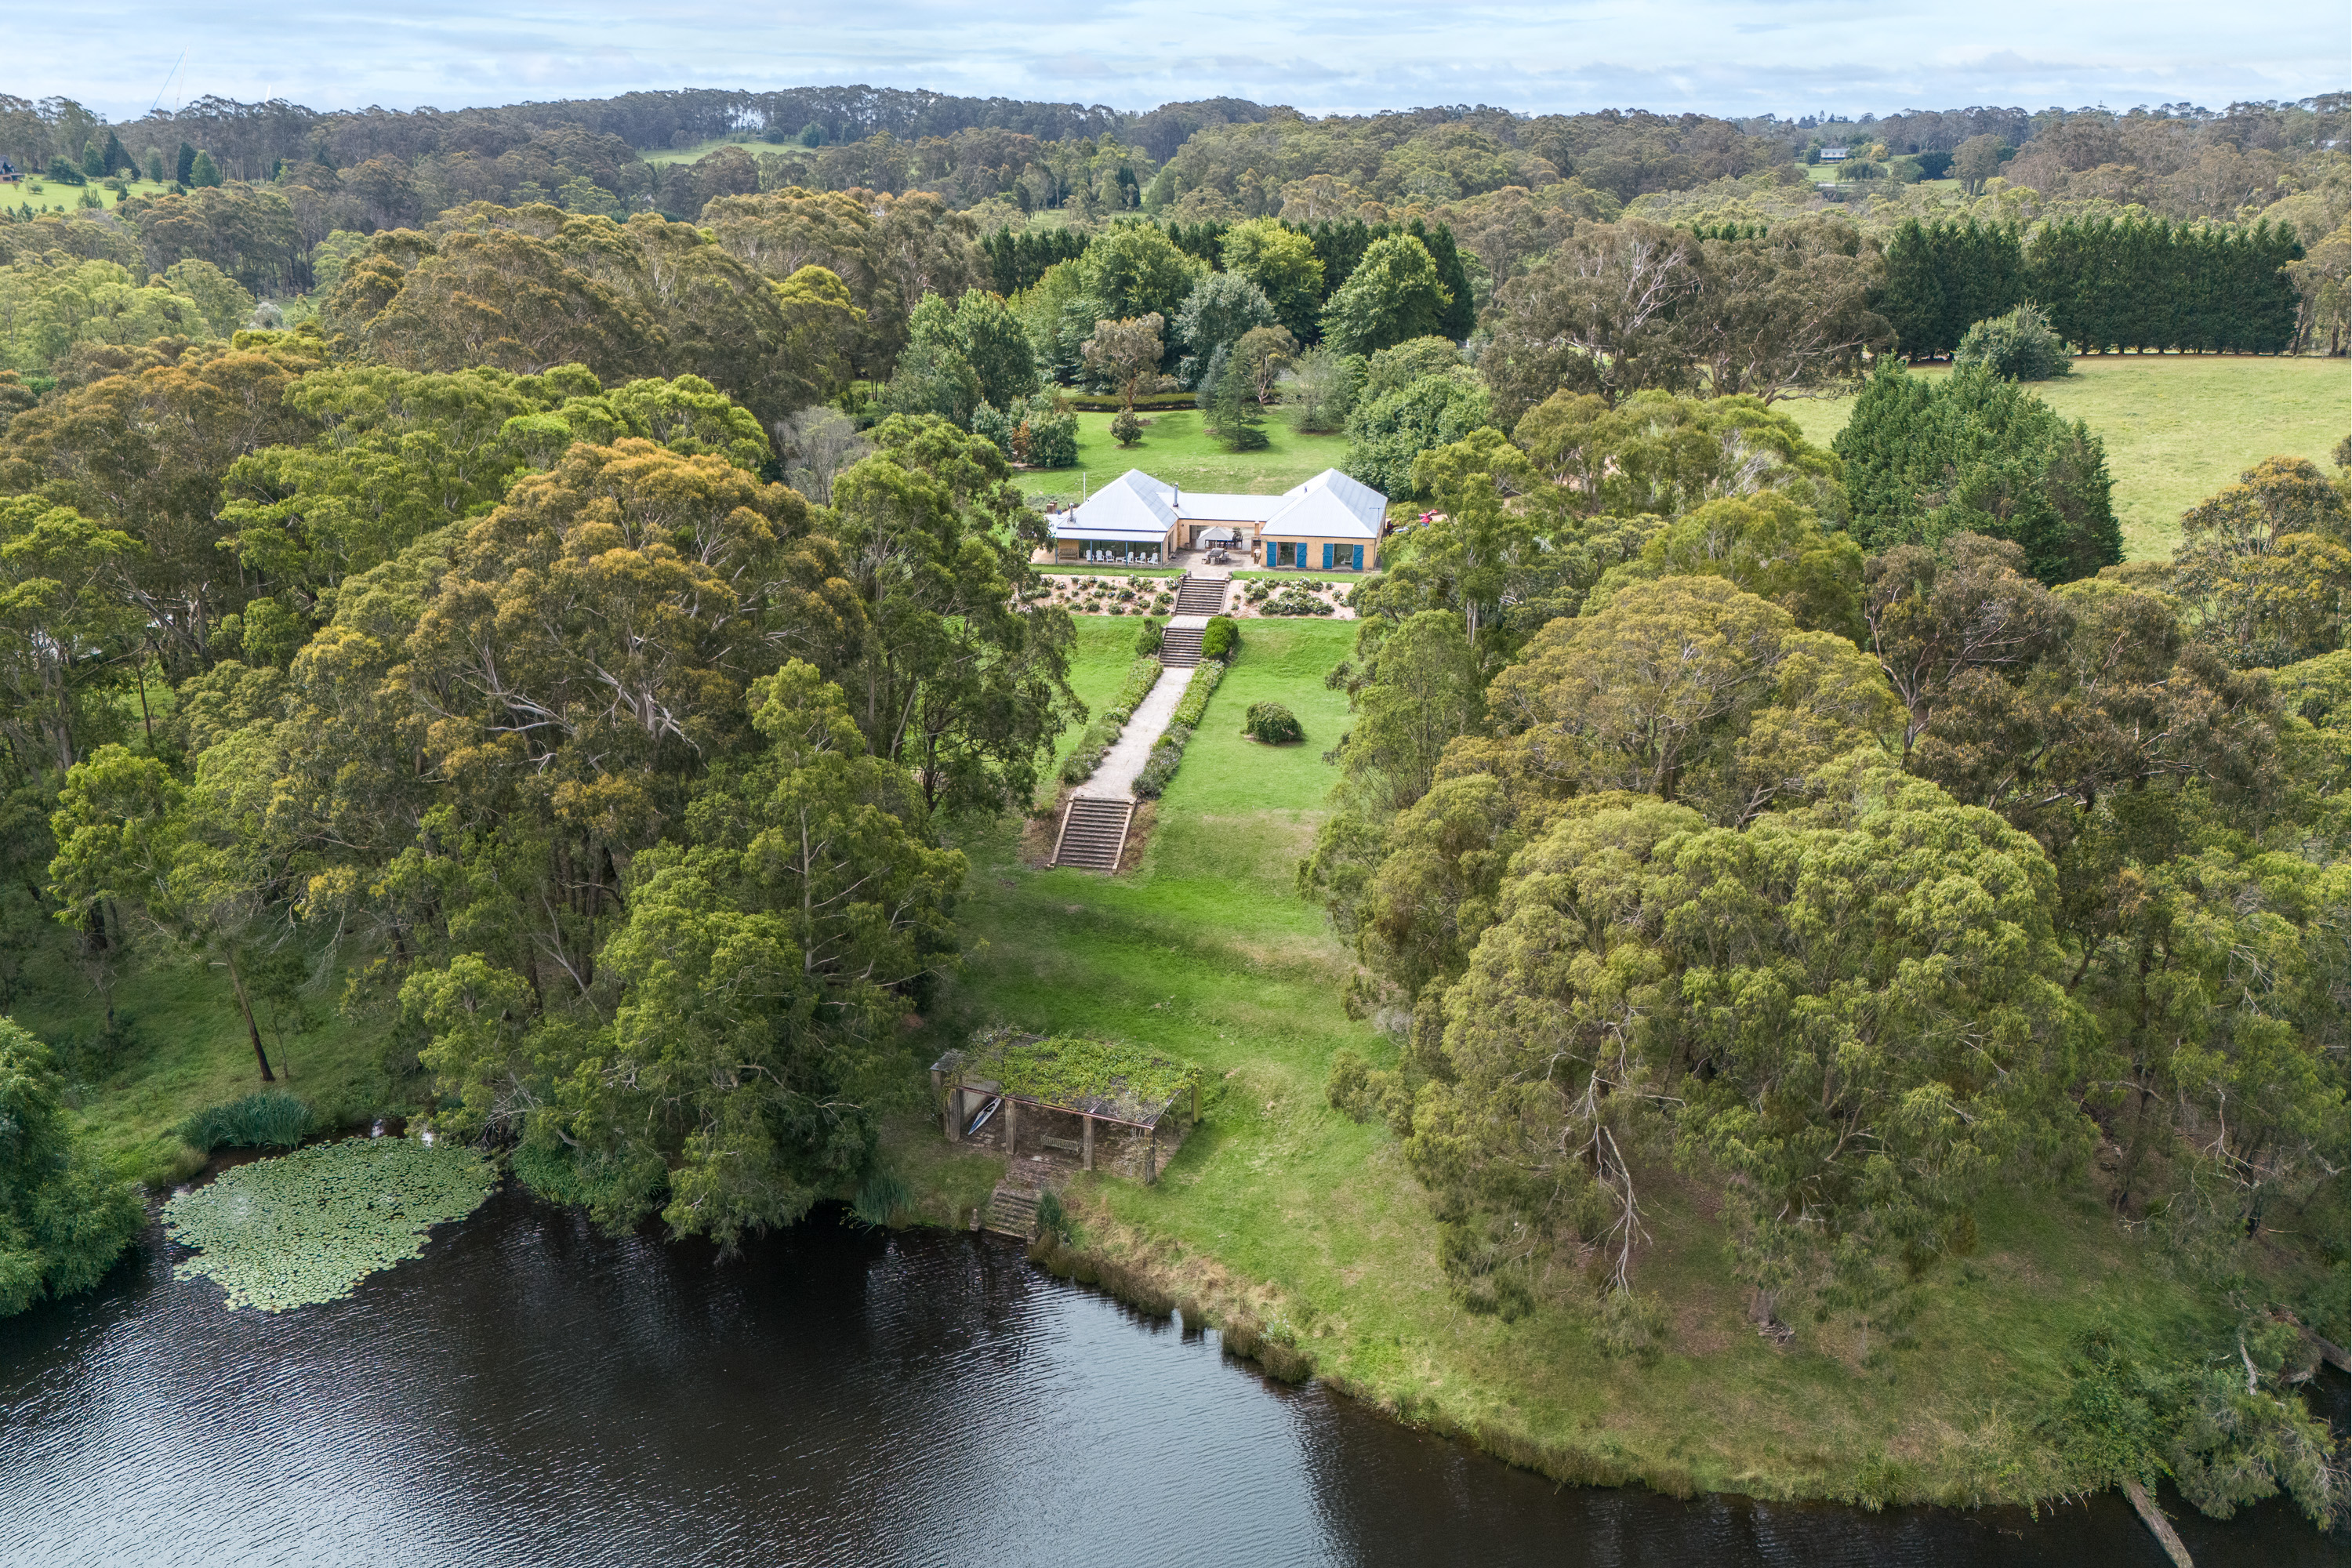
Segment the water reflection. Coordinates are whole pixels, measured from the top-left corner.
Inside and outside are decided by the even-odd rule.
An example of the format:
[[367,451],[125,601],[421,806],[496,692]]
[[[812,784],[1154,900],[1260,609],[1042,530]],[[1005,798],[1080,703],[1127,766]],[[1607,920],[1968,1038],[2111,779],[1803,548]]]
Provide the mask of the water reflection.
[[[11,1563],[1945,1563],[2161,1564],[2161,1554],[2118,1502],[2062,1510],[2035,1525],[2017,1512],[1880,1514],[1557,1488],[1312,1390],[1281,1391],[1222,1361],[1213,1345],[1037,1275],[1009,1247],[963,1237],[879,1237],[815,1224],[719,1266],[702,1249],[601,1237],[577,1216],[505,1192],[415,1261],[363,1283],[352,1299],[278,1316],[225,1311],[208,1281],[173,1281],[161,1258],[121,1270],[100,1297],[0,1323],[0,1560]],[[2343,1553],[2274,1507],[2224,1531],[2192,1521],[2184,1531],[2200,1563],[2340,1562]]]

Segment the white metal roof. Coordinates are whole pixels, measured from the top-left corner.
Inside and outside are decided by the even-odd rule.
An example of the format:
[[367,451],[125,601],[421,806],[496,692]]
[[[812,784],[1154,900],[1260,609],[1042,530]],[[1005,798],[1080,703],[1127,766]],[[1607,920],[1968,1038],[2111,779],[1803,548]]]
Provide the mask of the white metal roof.
[[1262,532],[1318,538],[1379,540],[1388,498],[1335,469],[1328,469],[1279,496],[1181,491],[1138,469],[1129,469],[1076,509],[1048,518],[1055,537],[1109,541],[1161,540],[1180,521],[1255,523]]
[[1134,468],[1108,484],[1080,506],[1052,519],[1054,537],[1117,541],[1163,540],[1178,520],[1171,490],[1155,479]]
[[1264,534],[1331,539],[1351,538],[1373,541],[1380,539],[1388,500],[1383,494],[1336,469],[1327,469],[1280,497],[1283,504],[1262,528]]
[[1265,523],[1283,506],[1285,498],[1277,495],[1247,495],[1208,492],[1181,492],[1176,499],[1179,516],[1188,521]]

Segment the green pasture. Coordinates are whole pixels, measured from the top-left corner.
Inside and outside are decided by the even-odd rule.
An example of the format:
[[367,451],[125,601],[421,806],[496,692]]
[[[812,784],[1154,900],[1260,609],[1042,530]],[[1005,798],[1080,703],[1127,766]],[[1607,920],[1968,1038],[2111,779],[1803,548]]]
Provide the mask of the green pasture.
[[802,149],[796,143],[782,144],[739,137],[711,139],[685,148],[637,150],[639,157],[647,163],[660,165],[680,163],[692,163],[714,152],[730,147],[737,148],[755,157],[791,151],[813,153],[813,150]]
[[1138,415],[1147,424],[1144,437],[1134,447],[1120,447],[1109,435],[1113,413],[1078,413],[1078,462],[1074,468],[1021,472],[1019,484],[1026,494],[1078,497],[1082,470],[1087,494],[1131,468],[1139,468],[1181,489],[1234,494],[1279,494],[1345,459],[1346,440],[1338,434],[1302,436],[1269,414],[1263,427],[1270,438],[1267,449],[1234,454],[1202,429],[1197,409]]
[[[120,205],[110,187],[94,179],[84,186],[71,186],[29,174],[15,184],[0,184],[0,205],[13,211],[28,205],[37,215],[46,211],[70,213],[84,210],[79,203],[85,191],[94,191],[109,209]],[[171,190],[170,184],[141,180],[124,182],[129,194],[135,196],[154,196]]]
[[[2329,468],[2333,447],[2352,428],[2352,380],[2344,360],[2182,354],[2118,354],[2076,358],[2072,376],[2032,384],[2032,390],[2066,418],[2084,420],[2104,440],[2127,556],[2132,559],[2168,558],[2178,540],[2179,516],[2268,456],[2303,457]],[[1826,447],[1851,413],[1851,399],[1812,400],[1798,398],[1776,405],[1798,421],[1809,439]],[[1923,367],[1913,374],[1946,374],[1948,367]]]

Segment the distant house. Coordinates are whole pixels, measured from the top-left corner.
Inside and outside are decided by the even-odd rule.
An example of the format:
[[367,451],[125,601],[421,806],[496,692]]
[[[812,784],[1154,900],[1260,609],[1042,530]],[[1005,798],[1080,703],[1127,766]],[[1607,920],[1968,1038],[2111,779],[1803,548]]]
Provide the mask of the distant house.
[[1846,161],[1850,155],[1847,147],[1840,146],[1825,146],[1821,149],[1819,156],[1822,163],[1835,163]]
[[1335,469],[1328,469],[1277,497],[1185,491],[1131,468],[1076,509],[1049,517],[1059,563],[1162,563],[1177,552],[1222,543],[1244,551],[1255,563],[1275,569],[1358,573],[1376,569],[1387,504],[1387,497]]

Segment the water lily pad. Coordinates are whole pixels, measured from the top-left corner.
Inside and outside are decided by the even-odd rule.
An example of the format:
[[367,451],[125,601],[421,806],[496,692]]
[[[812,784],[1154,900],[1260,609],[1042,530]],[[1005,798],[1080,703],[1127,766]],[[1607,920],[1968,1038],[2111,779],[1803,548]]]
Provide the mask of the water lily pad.
[[225,1288],[227,1305],[275,1311],[346,1297],[362,1278],[422,1254],[430,1226],[463,1218],[485,1200],[495,1180],[487,1162],[469,1150],[399,1138],[352,1138],[233,1168],[207,1185],[173,1198],[165,1205],[164,1225],[168,1237],[198,1252],[174,1268],[175,1278],[209,1277]]

